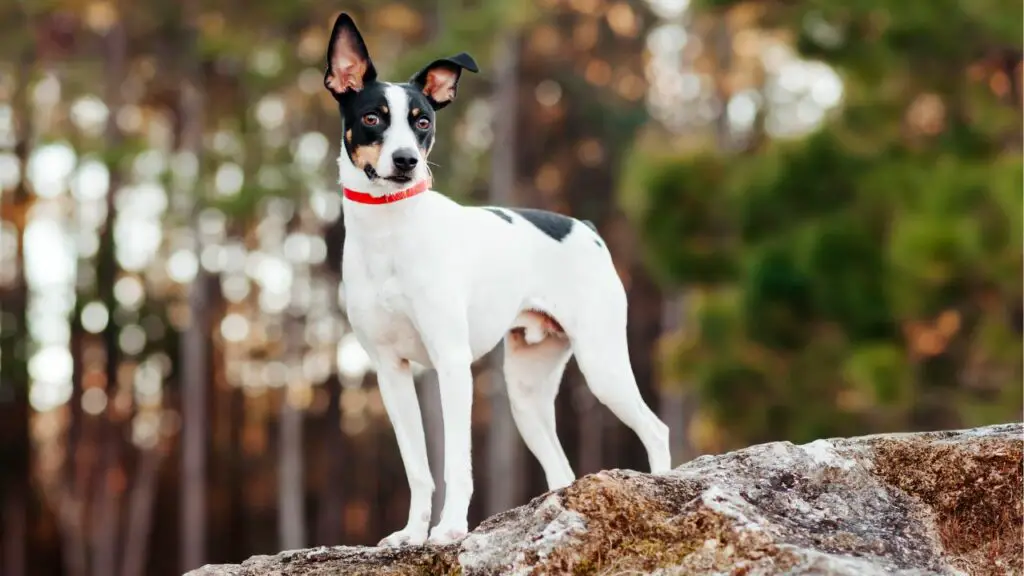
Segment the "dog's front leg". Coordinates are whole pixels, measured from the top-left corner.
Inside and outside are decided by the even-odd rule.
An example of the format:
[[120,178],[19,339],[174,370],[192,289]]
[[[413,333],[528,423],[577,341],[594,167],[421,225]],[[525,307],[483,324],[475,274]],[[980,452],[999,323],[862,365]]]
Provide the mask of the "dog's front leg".
[[386,356],[377,360],[379,386],[383,402],[395,433],[410,487],[410,507],[407,525],[401,530],[392,534],[381,541],[380,546],[399,546],[405,544],[422,544],[427,538],[431,513],[431,498],[434,486],[428,462],[424,431],[412,373],[407,361]]
[[444,458],[445,498],[442,513],[438,524],[430,531],[429,543],[446,544],[460,539],[467,534],[468,507],[473,493],[473,482],[471,464],[471,416],[473,393],[471,366],[472,358],[466,345],[439,350],[434,365],[437,370],[442,410],[444,435]]

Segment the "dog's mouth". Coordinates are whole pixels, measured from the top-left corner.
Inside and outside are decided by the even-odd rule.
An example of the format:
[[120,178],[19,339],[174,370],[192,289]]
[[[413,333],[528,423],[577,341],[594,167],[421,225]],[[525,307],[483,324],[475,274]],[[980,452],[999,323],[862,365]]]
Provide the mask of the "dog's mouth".
[[363,169],[366,176],[372,181],[380,179],[397,184],[409,184],[412,180],[412,175],[408,173],[401,173],[386,177],[381,177],[377,171],[371,166],[368,163]]

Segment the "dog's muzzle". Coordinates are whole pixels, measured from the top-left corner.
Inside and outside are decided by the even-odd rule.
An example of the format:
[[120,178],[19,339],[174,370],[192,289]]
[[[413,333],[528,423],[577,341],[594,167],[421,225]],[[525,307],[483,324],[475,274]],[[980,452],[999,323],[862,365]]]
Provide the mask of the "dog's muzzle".
[[410,183],[419,163],[419,157],[415,150],[406,148],[402,148],[395,151],[392,156],[392,164],[393,168],[391,176],[385,179],[400,184]]

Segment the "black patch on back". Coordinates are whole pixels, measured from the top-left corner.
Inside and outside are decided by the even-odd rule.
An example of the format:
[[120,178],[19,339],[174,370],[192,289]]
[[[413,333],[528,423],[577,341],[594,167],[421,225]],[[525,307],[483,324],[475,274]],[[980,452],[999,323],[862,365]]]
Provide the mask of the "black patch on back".
[[[557,241],[563,240],[571,231],[576,220],[560,214],[548,211],[525,208],[508,208],[518,214],[548,236]],[[511,217],[503,208],[491,207],[484,207],[483,209],[497,216],[508,223],[514,223]],[[597,234],[596,224],[588,220],[580,221]],[[599,247],[605,247],[603,242],[599,237],[594,239],[594,243]]]
[[509,215],[499,208],[488,207],[483,209],[495,215],[504,220],[508,223],[512,224],[512,219]]
[[559,242],[569,235],[576,220],[558,213],[543,210],[527,208],[511,208],[510,210],[516,213],[531,223],[539,230],[551,238]]

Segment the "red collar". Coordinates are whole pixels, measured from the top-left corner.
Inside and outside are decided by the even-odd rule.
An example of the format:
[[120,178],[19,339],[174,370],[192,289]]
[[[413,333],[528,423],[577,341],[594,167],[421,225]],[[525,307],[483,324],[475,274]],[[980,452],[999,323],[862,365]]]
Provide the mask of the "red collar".
[[357,203],[375,205],[387,204],[399,201],[419,194],[429,189],[431,182],[428,178],[408,188],[382,196],[375,196],[367,193],[355,191],[348,188],[343,188],[344,197]]

